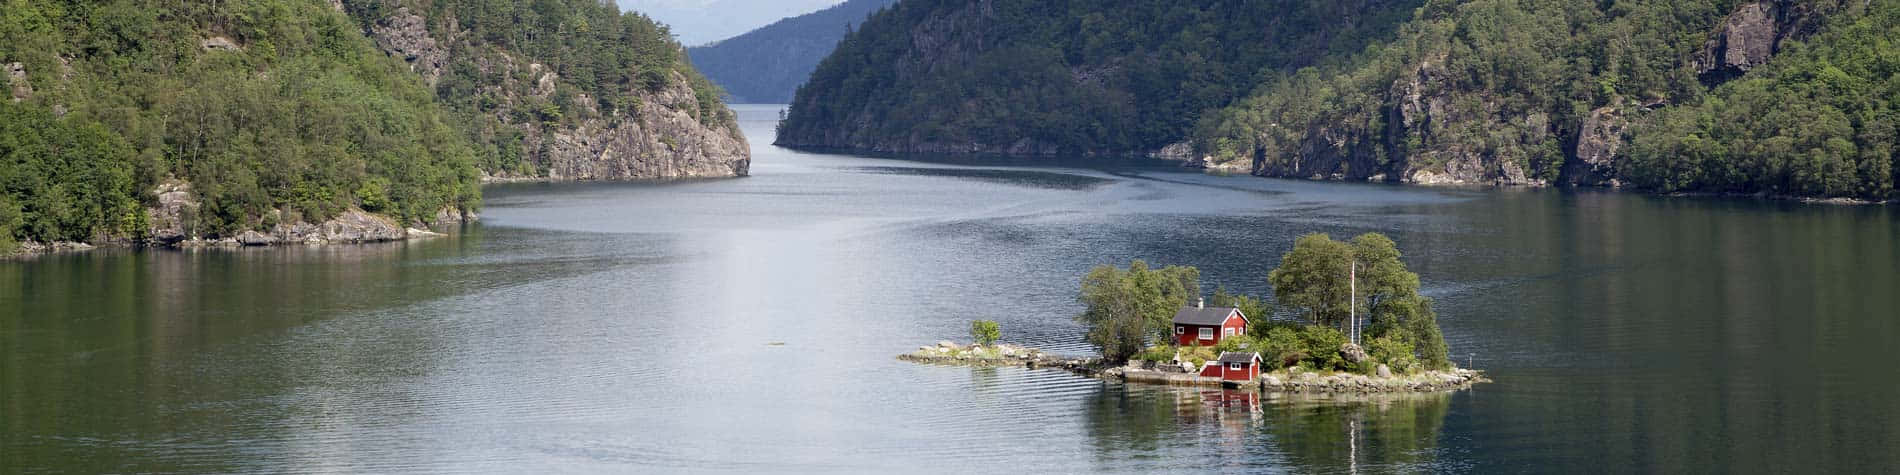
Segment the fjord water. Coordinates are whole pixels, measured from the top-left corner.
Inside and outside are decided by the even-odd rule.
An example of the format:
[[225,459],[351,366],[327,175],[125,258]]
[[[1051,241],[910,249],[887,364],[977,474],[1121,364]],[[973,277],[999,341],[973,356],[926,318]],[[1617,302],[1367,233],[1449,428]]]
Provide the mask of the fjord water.
[[[1209,471],[1872,472],[1900,468],[1900,378],[1891,349],[1900,344],[1900,211],[1891,208],[1540,190],[1450,190],[1210,176],[1167,168],[1034,162],[944,163],[793,152],[769,146],[776,107],[741,109],[756,156],[751,178],[638,184],[513,185],[489,187],[484,220],[444,239],[381,245],[190,251],[98,251],[0,264],[0,472],[303,471],[408,472],[636,471],[1077,472]],[[962,338],[971,319],[998,319],[1007,340],[1066,353],[1087,353],[1073,316],[1077,278],[1092,265],[1136,260],[1200,266],[1205,285],[1265,294],[1265,274],[1300,233],[1351,235],[1371,230],[1393,235],[1434,299],[1455,360],[1487,370],[1497,382],[1455,394],[1347,401],[1124,385],[1045,371],[918,366],[892,358],[921,344]]]

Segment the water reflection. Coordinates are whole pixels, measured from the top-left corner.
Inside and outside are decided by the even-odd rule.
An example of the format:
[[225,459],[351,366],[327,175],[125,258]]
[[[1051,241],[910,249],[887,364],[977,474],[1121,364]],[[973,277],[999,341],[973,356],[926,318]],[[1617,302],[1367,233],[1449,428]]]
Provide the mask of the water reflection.
[[1281,470],[1297,467],[1299,472],[1378,473],[1431,471],[1450,467],[1440,462],[1439,442],[1454,397],[1451,393],[1335,396],[1321,395],[1295,395],[1238,390],[1224,390],[1134,385],[1116,385],[1083,401],[1088,431],[1099,457],[1109,460],[1126,458],[1140,470],[1190,467],[1240,471]]

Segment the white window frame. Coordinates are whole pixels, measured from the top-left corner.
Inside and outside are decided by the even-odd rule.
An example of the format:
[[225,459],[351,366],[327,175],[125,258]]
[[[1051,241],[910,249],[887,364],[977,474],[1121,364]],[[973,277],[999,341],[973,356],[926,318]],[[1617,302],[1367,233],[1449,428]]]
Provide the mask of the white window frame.
[[1177,335],[1181,335],[1185,333],[1185,326],[1177,325],[1174,332]]
[[1245,369],[1243,363],[1229,363],[1228,366],[1230,370],[1236,371],[1240,371]]
[[1223,328],[1223,337],[1231,337],[1236,335],[1236,330],[1233,328]]
[[1203,340],[1210,340],[1214,339],[1214,335],[1213,328],[1207,327],[1203,327],[1199,329],[1198,335],[1198,339]]

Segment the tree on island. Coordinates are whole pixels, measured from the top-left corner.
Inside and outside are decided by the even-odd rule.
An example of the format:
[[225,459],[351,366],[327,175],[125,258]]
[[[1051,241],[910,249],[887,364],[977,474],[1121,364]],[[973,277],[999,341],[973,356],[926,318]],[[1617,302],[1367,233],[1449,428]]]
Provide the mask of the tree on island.
[[1199,270],[1193,267],[1170,266],[1151,270],[1145,261],[1136,260],[1125,270],[1106,265],[1094,267],[1082,280],[1079,299],[1088,308],[1075,319],[1089,328],[1085,339],[1098,349],[1106,360],[1113,362],[1126,361],[1152,343],[1165,340],[1171,333],[1171,317],[1183,306],[1200,295]]
[[1000,338],[1000,326],[996,321],[988,320],[977,320],[971,322],[971,326],[970,333],[975,343],[983,345],[990,345]]
[[[1362,330],[1362,342],[1386,339],[1377,345],[1383,349],[1413,348],[1422,366],[1432,369],[1449,368],[1447,349],[1436,321],[1431,299],[1418,295],[1419,282],[1418,275],[1407,270],[1393,240],[1377,233],[1366,233],[1346,242],[1334,241],[1326,234],[1309,234],[1298,239],[1293,249],[1284,255],[1281,266],[1268,274],[1277,302],[1296,311],[1312,324],[1347,330],[1354,306],[1369,322]],[[1353,290],[1352,274],[1357,276],[1357,290]]]

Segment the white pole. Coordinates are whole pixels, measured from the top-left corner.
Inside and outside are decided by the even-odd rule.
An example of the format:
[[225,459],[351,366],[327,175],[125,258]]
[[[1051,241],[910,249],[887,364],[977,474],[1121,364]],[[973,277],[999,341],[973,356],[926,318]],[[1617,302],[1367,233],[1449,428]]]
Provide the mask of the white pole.
[[1356,261],[1352,261],[1349,267],[1349,317],[1351,321],[1349,325],[1351,341],[1355,346],[1359,344],[1356,314]]

